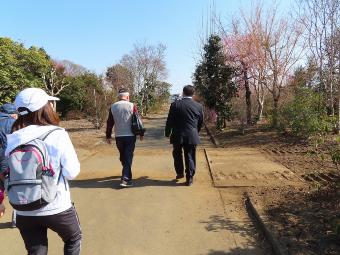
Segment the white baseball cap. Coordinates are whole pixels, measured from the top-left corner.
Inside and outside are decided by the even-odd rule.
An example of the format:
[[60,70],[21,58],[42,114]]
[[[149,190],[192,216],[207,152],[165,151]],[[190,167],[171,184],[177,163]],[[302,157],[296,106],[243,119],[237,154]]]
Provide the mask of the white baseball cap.
[[[59,98],[51,96],[50,96],[43,90],[39,88],[27,88],[19,92],[19,93],[16,97],[15,102],[15,106],[17,110],[21,107],[23,108],[27,108],[31,113],[40,109],[48,103],[48,101],[54,101],[59,100]],[[19,112],[20,115],[24,115],[28,113],[28,111],[23,111]]]

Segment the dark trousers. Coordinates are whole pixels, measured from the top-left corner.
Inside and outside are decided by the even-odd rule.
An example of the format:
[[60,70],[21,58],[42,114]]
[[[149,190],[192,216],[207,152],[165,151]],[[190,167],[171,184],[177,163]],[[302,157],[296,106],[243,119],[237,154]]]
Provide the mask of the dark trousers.
[[71,208],[58,214],[47,216],[23,216],[17,215],[17,221],[16,225],[20,232],[25,244],[28,255],[47,255],[48,249],[47,229],[50,229],[58,234],[64,242],[64,255],[79,255],[80,253],[82,235],[79,222],[75,208],[71,206]]
[[132,170],[131,172],[134,151],[136,140],[136,136],[124,136],[122,137],[116,137],[116,145],[119,151],[120,155],[120,160],[123,168],[122,171],[122,180],[124,180],[128,181],[132,179]]
[[183,154],[182,151],[184,151],[185,170],[186,176],[187,177],[192,177],[195,175],[196,165],[196,145],[184,144],[173,144],[173,152],[174,166],[177,174],[184,174]]

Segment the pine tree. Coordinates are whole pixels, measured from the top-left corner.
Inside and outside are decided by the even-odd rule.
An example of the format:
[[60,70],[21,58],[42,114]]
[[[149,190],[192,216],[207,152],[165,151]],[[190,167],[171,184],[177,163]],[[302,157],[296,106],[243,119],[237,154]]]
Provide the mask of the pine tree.
[[234,70],[231,66],[227,65],[220,36],[215,35],[210,35],[208,42],[204,47],[204,53],[202,61],[196,68],[194,75],[194,80],[193,82],[199,95],[203,98],[205,105],[209,108],[215,110],[218,116],[218,119],[216,124],[218,129],[225,127],[225,121],[230,119],[231,115],[231,109],[230,100],[236,96],[237,88],[236,84],[232,80],[234,76]]

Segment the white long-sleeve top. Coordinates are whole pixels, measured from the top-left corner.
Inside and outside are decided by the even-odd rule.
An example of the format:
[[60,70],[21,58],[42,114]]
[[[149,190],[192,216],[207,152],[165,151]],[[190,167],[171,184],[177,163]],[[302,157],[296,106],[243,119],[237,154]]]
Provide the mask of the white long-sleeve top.
[[[75,150],[68,134],[64,129],[58,129],[49,134],[45,141],[49,156],[51,165],[56,172],[55,173],[58,177],[61,170],[64,178],[60,178],[57,189],[56,199],[44,207],[33,211],[17,211],[17,215],[28,216],[41,216],[54,215],[62,212],[68,209],[72,206],[69,186],[67,180],[72,180],[80,173],[80,164],[76,154]],[[11,151],[18,146],[26,143],[36,138],[37,138],[51,130],[57,128],[56,126],[44,126],[30,125],[7,136],[7,147],[5,153],[6,158]]]

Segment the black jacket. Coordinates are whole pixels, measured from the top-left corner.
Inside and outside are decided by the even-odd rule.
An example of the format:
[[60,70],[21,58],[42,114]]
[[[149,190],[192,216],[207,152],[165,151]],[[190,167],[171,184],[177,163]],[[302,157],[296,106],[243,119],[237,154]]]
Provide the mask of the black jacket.
[[203,122],[203,109],[202,105],[196,102],[190,98],[185,98],[176,101],[171,104],[166,124],[165,134],[168,138],[170,135],[170,142],[173,144],[189,144],[196,145],[200,143],[199,133],[201,129]]

